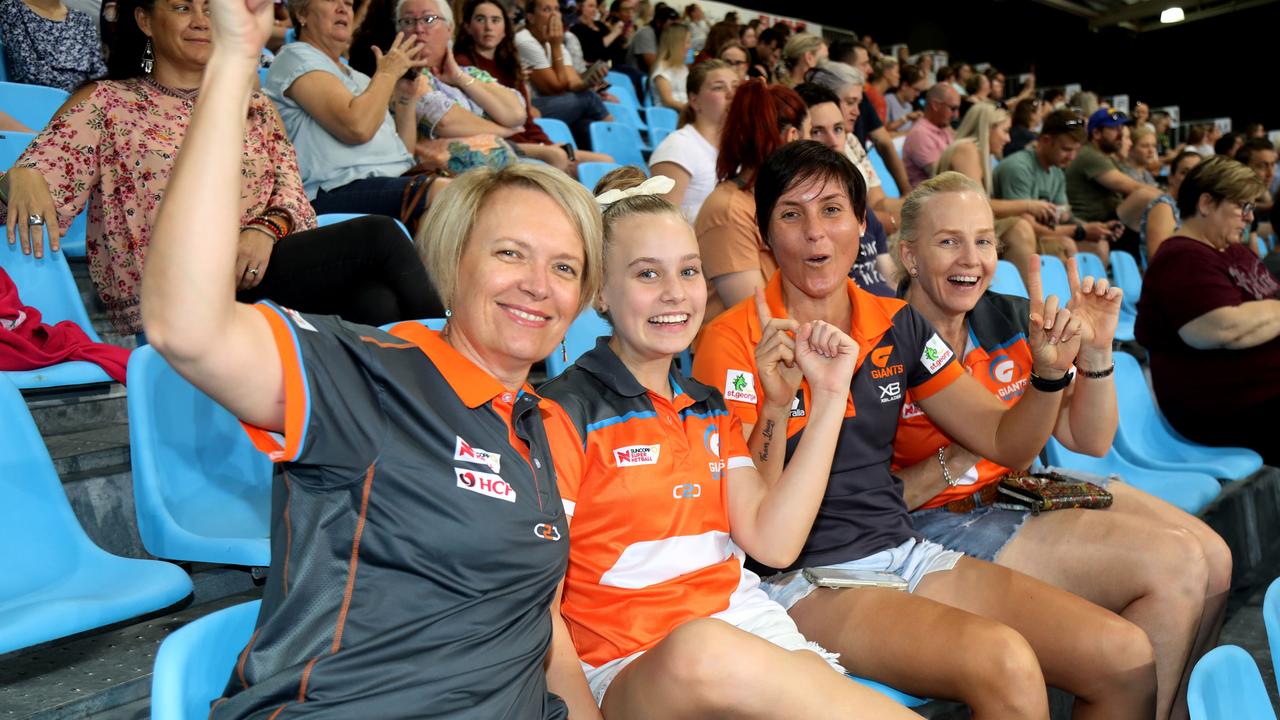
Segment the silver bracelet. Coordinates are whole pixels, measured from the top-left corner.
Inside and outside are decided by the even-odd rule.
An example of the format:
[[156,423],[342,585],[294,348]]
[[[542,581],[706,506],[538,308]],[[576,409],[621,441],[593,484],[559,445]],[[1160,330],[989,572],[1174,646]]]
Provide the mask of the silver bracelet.
[[957,482],[950,473],[945,461],[945,446],[943,447],[939,447],[937,457],[941,468],[943,479],[949,487],[955,487]]

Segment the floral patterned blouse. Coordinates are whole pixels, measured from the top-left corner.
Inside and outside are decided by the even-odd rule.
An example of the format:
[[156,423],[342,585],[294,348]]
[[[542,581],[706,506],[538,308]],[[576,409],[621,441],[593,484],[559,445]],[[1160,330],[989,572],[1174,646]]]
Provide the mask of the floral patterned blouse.
[[[34,168],[43,174],[58,209],[58,222],[63,232],[88,203],[87,252],[91,277],[116,329],[123,334],[141,331],[139,299],[144,259],[152,226],[193,111],[195,92],[168,89],[146,78],[99,82],[86,98],[57,116],[33,141],[14,166]],[[250,100],[247,132],[242,158],[241,224],[274,205],[291,212],[294,232],[315,227],[315,214],[304,193],[295,155],[276,110],[267,96],[255,91]],[[0,222],[8,210],[0,203]]]
[[73,91],[86,81],[104,76],[107,70],[102,55],[95,19],[78,10],[69,9],[65,20],[54,21],[37,14],[21,0],[0,0],[0,39],[3,43],[9,81],[42,85]]

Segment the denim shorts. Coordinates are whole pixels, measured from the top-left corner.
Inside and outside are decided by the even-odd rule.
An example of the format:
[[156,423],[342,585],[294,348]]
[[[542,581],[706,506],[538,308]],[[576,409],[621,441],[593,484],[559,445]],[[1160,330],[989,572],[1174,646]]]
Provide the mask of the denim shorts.
[[[919,582],[929,573],[953,569],[963,555],[928,540],[912,538],[895,547],[875,553],[862,559],[821,567],[852,570],[887,572],[903,578],[908,584],[908,592],[914,592]],[[804,577],[803,571],[799,570],[776,575],[766,580],[761,586],[772,600],[789,609],[819,587]]]
[[[932,541],[945,547],[984,561],[993,562],[1008,543],[1014,537],[1031,514],[1030,510],[1014,510],[982,505],[966,513],[954,513],[941,507],[919,510],[910,513],[911,520],[916,530]],[[1081,471],[1052,467],[1048,469],[1076,480],[1089,482],[1105,488],[1113,479]],[[974,500],[981,502],[975,494]]]

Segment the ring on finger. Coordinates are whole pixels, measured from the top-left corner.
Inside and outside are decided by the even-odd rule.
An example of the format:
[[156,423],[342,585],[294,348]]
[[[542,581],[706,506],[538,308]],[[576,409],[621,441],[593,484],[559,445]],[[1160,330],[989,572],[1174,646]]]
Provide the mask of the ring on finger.
[[31,213],[28,215],[27,224],[30,226],[41,226],[45,224],[45,220],[41,214],[35,213]]
[[252,268],[248,269],[248,273],[255,276],[259,274],[259,269],[255,267],[256,268]]

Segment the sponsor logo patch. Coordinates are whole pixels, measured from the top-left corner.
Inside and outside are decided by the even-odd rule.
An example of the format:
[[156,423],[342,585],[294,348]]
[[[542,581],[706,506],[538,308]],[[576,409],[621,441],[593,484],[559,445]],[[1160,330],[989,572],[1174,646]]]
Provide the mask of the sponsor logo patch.
[[467,469],[455,468],[458,487],[487,496],[513,503],[516,501],[517,494],[514,488],[497,475]]
[[911,402],[909,403],[904,403],[902,407],[901,416],[904,419],[908,419],[924,415],[924,413],[917,403]]
[[534,526],[534,534],[541,539],[552,541],[559,541],[561,537],[560,531],[554,525],[547,523],[540,523]]
[[731,369],[727,371],[724,393],[725,399],[754,404],[757,402],[757,395],[755,391],[754,378],[753,373]]
[[879,386],[880,396],[880,402],[885,403],[900,400],[902,395],[900,382],[893,382]]
[[806,416],[806,412],[803,393],[803,388],[801,388],[793,400],[790,411],[790,417],[802,417]]
[[696,498],[701,496],[701,486],[697,483],[683,483],[673,487],[673,498],[678,499]]
[[613,453],[616,466],[620,468],[624,467],[646,465],[653,465],[658,462],[660,451],[660,445],[635,445],[614,449]]
[[953,356],[953,352],[935,332],[926,344],[920,360],[932,375],[943,367]]
[[299,328],[313,332],[318,332],[316,328],[299,313],[292,309],[285,307],[281,307],[281,310],[287,314]]
[[456,442],[454,460],[457,461],[478,463],[486,466],[496,473],[500,473],[500,454],[474,447],[458,436]]

